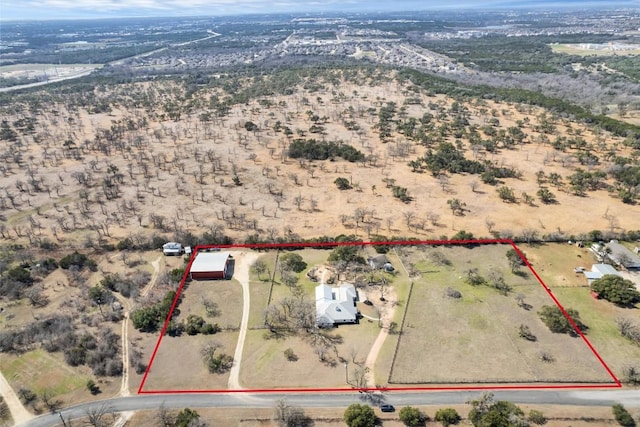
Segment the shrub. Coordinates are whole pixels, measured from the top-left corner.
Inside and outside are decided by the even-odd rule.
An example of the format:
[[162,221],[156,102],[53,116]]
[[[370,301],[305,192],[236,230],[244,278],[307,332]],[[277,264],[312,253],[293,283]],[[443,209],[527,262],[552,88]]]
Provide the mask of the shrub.
[[125,238],[117,243],[116,248],[118,251],[127,250],[135,249],[135,246],[131,238]]
[[287,360],[290,361],[296,361],[298,360],[298,356],[297,356],[292,348],[287,348],[284,352],[284,354]]
[[73,266],[77,266],[79,269],[83,269],[85,267],[92,271],[97,271],[97,266],[96,262],[86,256],[75,251],[73,254],[68,255],[64,257],[60,260],[59,264],[62,269],[68,269]]
[[[572,336],[576,336],[577,333],[573,326],[558,306],[543,306],[541,310],[538,313],[541,319],[550,330],[555,333],[566,333]],[[584,332],[586,326],[580,322],[579,312],[570,308],[566,310],[567,314],[571,317],[580,330]]]
[[457,411],[452,408],[444,408],[438,410],[435,415],[434,419],[440,422],[445,427],[453,424],[457,424],[460,422],[461,418]]
[[370,406],[362,404],[351,404],[345,411],[343,418],[348,427],[374,427],[376,424],[377,418],[374,411]]
[[306,269],[307,265],[306,263],[300,255],[296,253],[287,253],[280,256],[280,262],[282,269],[299,273]]
[[542,425],[546,423],[547,419],[541,411],[536,410],[532,409],[529,413],[528,418],[531,423],[538,425]]
[[429,418],[418,409],[408,406],[402,408],[399,412],[399,417],[402,422],[407,426],[412,427],[416,427],[424,424]]
[[612,408],[615,420],[623,427],[634,427],[636,424],[633,418],[623,405],[619,404],[614,404]]
[[90,379],[89,379],[86,384],[87,389],[89,390],[92,395],[95,395],[100,393],[100,389],[97,385],[94,380]]
[[352,188],[352,187],[348,179],[341,177],[339,177],[335,179],[334,184],[341,190],[347,190]]

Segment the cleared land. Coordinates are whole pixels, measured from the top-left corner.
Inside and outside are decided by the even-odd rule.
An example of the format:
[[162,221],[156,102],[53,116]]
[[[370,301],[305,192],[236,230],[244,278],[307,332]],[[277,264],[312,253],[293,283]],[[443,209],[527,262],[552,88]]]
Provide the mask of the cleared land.
[[[582,382],[613,382],[611,378],[580,337],[551,333],[536,314],[542,306],[555,304],[531,273],[522,269],[523,275],[514,275],[509,268],[506,253],[511,245],[481,245],[471,249],[459,246],[447,248],[426,246],[401,250],[406,263],[414,263],[421,276],[415,279],[406,319],[390,381],[399,384],[444,383],[520,382],[529,383]],[[492,274],[501,275],[513,290],[506,296],[484,285],[472,286],[464,281],[470,268],[477,268],[477,274],[487,278]],[[533,342],[519,337],[519,327],[526,324],[537,339]],[[447,297],[446,288],[453,288],[462,294],[461,298]],[[542,361],[541,352],[547,352],[554,361]],[[515,295],[521,295],[527,307],[519,306]],[[445,258],[451,265],[442,264]]]
[[[468,385],[492,383],[509,384],[594,383],[612,384],[613,379],[582,338],[550,332],[537,315],[541,308],[554,302],[531,272],[524,266],[512,269],[506,254],[513,246],[506,244],[482,244],[471,247],[456,245],[395,246],[387,255],[396,268],[391,285],[385,292],[385,301],[380,301],[380,287],[366,284],[369,267],[359,273],[347,268],[334,276],[338,283],[345,281],[357,284],[360,296],[358,308],[363,315],[359,324],[342,326],[328,331],[317,330],[303,331],[264,325],[264,314],[267,309],[296,310],[294,300],[306,305],[315,317],[314,289],[318,282],[310,279],[307,271],[328,267],[329,250],[309,249],[279,252],[278,258],[293,253],[301,256],[308,267],[297,274],[298,284],[292,287],[283,283],[275,251],[264,252],[259,258],[274,275],[252,271],[250,276],[251,302],[249,330],[246,337],[239,379],[242,387],[249,389],[306,388],[337,388],[358,386],[358,377],[371,376],[369,383],[386,387],[450,384]],[[227,375],[208,374],[198,350],[207,342],[220,339],[227,354],[235,347],[236,334],[228,331],[209,336],[164,337],[144,390],[226,390]],[[585,325],[587,337],[598,351],[601,342],[606,348],[605,362],[614,357],[613,370],[618,374],[640,354],[640,350],[619,336],[614,322],[619,310],[604,301],[594,301],[580,283],[564,283],[560,290],[570,292],[568,308],[577,308]],[[191,281],[183,296],[177,321],[192,313],[207,318],[201,302],[204,296],[224,302],[219,322],[232,326],[238,323],[242,308],[241,287],[233,281]],[[546,246],[527,247],[525,252],[534,265],[553,259],[543,272],[559,277],[585,249],[559,244]],[[490,280],[502,279],[511,288],[506,295],[486,285],[470,285],[466,278],[472,273]],[[364,364],[382,327],[389,332],[371,366],[374,372],[364,371]],[[520,325],[526,325],[535,339],[527,340],[519,336]],[[446,292],[451,289],[459,291],[462,298],[451,298]],[[373,253],[372,247],[365,247],[361,254]],[[603,308],[594,311],[590,301]],[[363,304],[364,299],[374,302],[374,306]],[[269,277],[275,277],[272,291]]]
[[551,44],[550,46],[554,52],[574,55],[591,56],[610,56],[614,55],[621,56],[631,56],[640,55],[640,46],[634,48],[626,44],[624,48],[615,48],[615,45],[595,44],[588,44]]
[[[191,315],[200,316],[208,323],[216,323],[223,329],[215,334],[205,335],[189,335],[185,333],[178,337],[164,336],[152,365],[144,389],[170,390],[174,389],[183,390],[221,389],[227,388],[228,372],[220,374],[209,373],[201,352],[204,347],[212,343],[221,345],[217,352],[232,355],[237,342],[242,312],[242,288],[236,280],[193,281],[187,282],[181,294],[181,302],[177,308],[178,314],[173,316],[173,322],[184,322]],[[216,304],[218,315],[208,316],[204,303],[205,299]]]

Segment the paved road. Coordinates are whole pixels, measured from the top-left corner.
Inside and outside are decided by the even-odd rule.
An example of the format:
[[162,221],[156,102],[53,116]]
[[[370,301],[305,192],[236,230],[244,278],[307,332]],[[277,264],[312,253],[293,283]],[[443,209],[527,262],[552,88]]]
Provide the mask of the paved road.
[[[77,405],[62,410],[61,414],[47,414],[23,423],[18,427],[48,427],[61,423],[60,415],[66,420],[83,418],[90,409],[104,406],[115,412],[156,409],[162,405],[168,408],[240,407],[263,408],[272,408],[278,399],[285,399],[291,404],[305,408],[316,407],[336,407],[343,408],[352,403],[362,402],[360,394],[354,392],[334,393],[310,393],[293,394],[279,393],[255,395],[244,393],[212,394],[189,394],[145,395],[121,397]],[[640,390],[594,390],[584,391],[522,390],[517,391],[494,391],[497,400],[508,400],[518,404],[544,404],[590,406],[609,406],[618,402],[628,407],[640,407]],[[453,391],[451,392],[385,393],[385,401],[398,406],[413,405],[444,405],[463,404],[468,400],[480,396],[480,391]]]

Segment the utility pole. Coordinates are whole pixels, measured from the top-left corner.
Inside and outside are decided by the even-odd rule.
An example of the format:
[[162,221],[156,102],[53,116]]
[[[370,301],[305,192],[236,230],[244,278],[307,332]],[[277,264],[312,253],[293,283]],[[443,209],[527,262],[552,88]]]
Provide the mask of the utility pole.
[[347,384],[349,384],[348,366],[348,362],[346,361],[344,362],[345,370],[345,379]]

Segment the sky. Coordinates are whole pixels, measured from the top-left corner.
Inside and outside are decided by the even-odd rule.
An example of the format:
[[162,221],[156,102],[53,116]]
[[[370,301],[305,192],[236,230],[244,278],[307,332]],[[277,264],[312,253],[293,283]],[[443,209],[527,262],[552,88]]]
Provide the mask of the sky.
[[0,0],[0,20],[31,19],[59,19],[102,18],[144,16],[150,17],[161,16],[215,16],[253,13],[257,14],[286,12],[301,13],[369,11],[447,9],[509,8],[516,7],[538,7],[549,8],[566,6],[583,7],[610,7],[617,5],[636,8],[640,8],[640,0],[458,0],[454,1],[448,0]]

